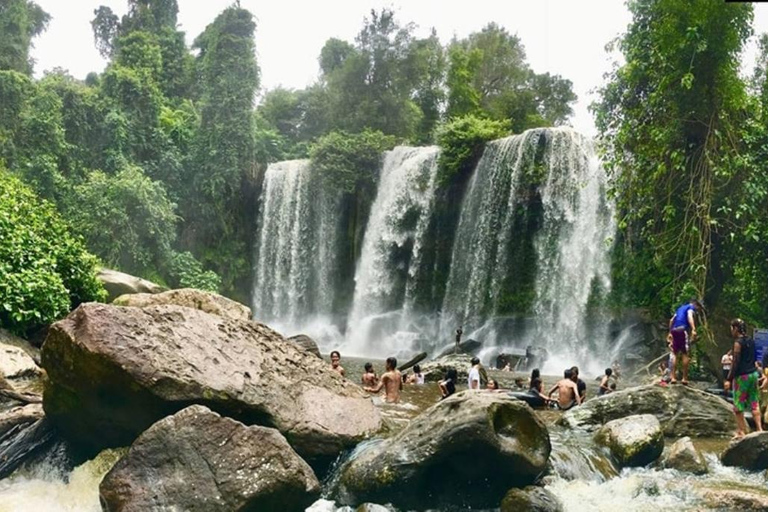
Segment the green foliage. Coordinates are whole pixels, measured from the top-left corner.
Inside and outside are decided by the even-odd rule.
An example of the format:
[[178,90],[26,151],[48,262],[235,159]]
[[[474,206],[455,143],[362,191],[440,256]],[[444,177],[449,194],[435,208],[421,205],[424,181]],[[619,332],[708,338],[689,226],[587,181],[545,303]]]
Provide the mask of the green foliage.
[[173,285],[180,288],[194,288],[214,292],[219,292],[221,285],[221,278],[215,272],[208,270],[204,270],[201,263],[189,252],[183,252],[181,253],[174,253],[169,262],[169,273],[173,280]]
[[320,138],[312,147],[310,152],[312,164],[322,181],[324,187],[346,194],[351,194],[365,191],[370,194],[375,188],[378,178],[382,152],[395,146],[395,138],[376,131],[367,130],[358,134],[351,134],[343,132],[332,132]]
[[441,127],[437,135],[437,140],[442,150],[439,159],[438,187],[445,187],[458,177],[471,171],[474,165],[481,155],[486,142],[509,135],[509,122],[485,119],[472,115],[468,115],[451,120]]
[[32,74],[33,62],[29,55],[32,39],[44,31],[51,17],[35,3],[28,0],[0,0],[0,70],[12,70],[29,75]]
[[76,230],[83,235],[89,247],[109,265],[119,268],[127,272],[141,275],[164,266],[171,255],[171,247],[175,238],[175,225],[177,221],[175,206],[168,198],[162,185],[149,179],[138,167],[129,166],[112,176],[94,170],[86,182],[75,187],[73,201],[66,211]]
[[96,259],[86,251],[81,241],[74,237],[51,205],[37,198],[33,192],[5,170],[0,168],[0,325],[17,333],[23,334],[62,317],[81,302],[105,299],[105,292],[95,276]]
[[740,50],[751,32],[752,7],[745,4],[729,4],[713,0],[636,0],[628,3],[634,20],[618,44],[627,62],[613,72],[595,109],[597,125],[604,140],[604,159],[613,179],[613,193],[618,204],[623,256],[615,273],[618,280],[631,280],[631,299],[637,303],[659,308],[675,299],[687,284],[692,283],[698,296],[707,296],[708,303],[716,305],[723,286],[723,270],[736,266],[736,261],[725,262],[729,235],[739,219],[733,199],[742,195],[734,186],[749,183],[752,172],[744,153],[743,120],[748,100],[744,83],[738,74]]

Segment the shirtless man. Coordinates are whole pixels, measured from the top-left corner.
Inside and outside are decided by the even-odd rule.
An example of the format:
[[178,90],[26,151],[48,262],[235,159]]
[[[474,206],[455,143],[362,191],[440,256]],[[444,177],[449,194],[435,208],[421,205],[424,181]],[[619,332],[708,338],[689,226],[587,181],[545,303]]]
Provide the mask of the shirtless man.
[[550,391],[548,395],[550,399],[555,391],[558,391],[558,403],[561,410],[565,410],[569,409],[575,405],[581,405],[581,398],[579,394],[577,384],[573,380],[573,374],[571,368],[564,371],[564,378],[559,381]]
[[363,390],[373,393],[379,393],[383,387],[385,390],[385,401],[388,403],[398,403],[400,399],[400,392],[403,388],[403,384],[401,375],[397,368],[397,360],[393,356],[386,359],[386,372],[382,375],[378,385],[371,387],[365,386]]
[[371,387],[376,385],[378,381],[378,377],[374,371],[372,363],[368,362],[364,364],[364,373],[362,376],[362,385]]
[[340,375],[345,376],[345,372],[344,368],[340,364],[340,353],[335,350],[331,352],[330,356],[332,369],[340,374]]

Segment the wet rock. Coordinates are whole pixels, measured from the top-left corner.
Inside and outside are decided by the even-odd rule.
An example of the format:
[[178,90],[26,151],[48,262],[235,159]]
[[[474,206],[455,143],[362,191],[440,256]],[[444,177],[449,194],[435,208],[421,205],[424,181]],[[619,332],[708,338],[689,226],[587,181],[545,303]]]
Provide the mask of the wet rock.
[[136,439],[128,452],[103,479],[99,489],[103,508],[108,511],[184,510],[217,511],[275,510],[302,511],[319,497],[320,485],[311,468],[293,450],[282,435],[274,429],[255,426],[248,427],[229,418],[224,418],[202,406],[191,406],[156,423]]
[[0,436],[5,434],[16,426],[33,423],[41,419],[45,416],[42,405],[38,403],[15,407],[0,414]]
[[446,372],[450,368],[454,368],[457,372],[458,379],[457,388],[466,383],[471,365],[471,360],[472,356],[465,354],[452,354],[421,364],[420,367],[422,372],[425,376],[425,381],[430,382],[437,382],[443,380]]
[[320,358],[322,357],[320,352],[316,343],[312,338],[308,336],[303,334],[293,336],[289,337],[288,340],[300,347],[302,351],[303,350],[316,356]]
[[678,440],[670,446],[662,461],[662,466],[666,468],[674,469],[696,475],[702,475],[708,473],[708,466],[703,456],[694,446],[690,438],[686,436]]
[[241,320],[249,320],[253,317],[249,308],[235,301],[214,293],[200,290],[187,288],[171,290],[153,294],[147,293],[139,293],[124,295],[115,299],[113,304],[121,306],[144,307],[160,305],[177,305],[195,309],[226,318]]
[[[468,339],[459,343],[459,347],[458,354],[471,355],[476,355],[482,346],[482,342],[472,339]],[[452,345],[438,354],[437,358],[441,358],[445,356],[456,355],[455,349],[455,345]]]
[[768,469],[768,432],[754,432],[741,439],[732,442],[721,455],[721,462],[725,465],[739,467],[749,470],[756,471]]
[[263,324],[225,318],[190,308],[172,305],[137,308],[90,303],[81,305],[65,319],[53,324],[42,351],[43,364],[48,373],[44,396],[45,412],[66,437],[94,453],[104,448],[128,445],[154,422],[191,404],[201,404],[244,423],[277,428],[303,457],[333,456],[380,429],[381,418],[370,398],[360,388],[334,372],[324,361],[299,349]]
[[362,502],[391,503],[400,508],[438,508],[450,505],[454,507],[496,507],[511,485],[526,485],[531,483],[545,470],[551,449],[548,431],[533,410],[522,402],[510,400],[496,394],[482,391],[464,391],[441,401],[413,419],[407,427],[395,436],[365,448],[342,469],[335,493],[341,503],[354,505]]
[[542,487],[529,486],[523,489],[511,489],[504,497],[501,503],[500,512],[562,512],[563,508],[557,497],[549,491]]
[[719,510],[731,512],[747,512],[758,511],[763,512],[768,511],[768,492],[762,490],[751,488],[739,488],[737,489],[710,489],[703,492],[703,496],[705,504],[709,510]]
[[401,372],[409,369],[424,360],[427,356],[427,352],[420,352],[414,356],[405,363],[399,366],[398,369]]
[[34,421],[16,424],[0,436],[0,479],[10,476],[20,465],[40,452],[55,441],[55,430],[47,418],[43,417]]
[[35,362],[28,352],[19,347],[0,343],[0,375],[4,376],[6,380],[13,380],[40,377],[42,373],[41,369]]
[[118,297],[125,294],[144,293],[160,293],[167,289],[150,281],[120,272],[104,268],[98,270],[97,279],[102,283],[108,294],[108,302],[112,301]]
[[664,438],[659,421],[655,416],[648,414],[630,416],[610,421],[603,426],[595,435],[595,439],[598,443],[608,447],[615,460],[623,467],[644,466],[654,461],[661,455],[664,448]]
[[715,437],[730,436],[736,427],[732,409],[727,402],[713,395],[683,385],[663,386],[654,384],[630,388],[589,400],[583,405],[567,411],[560,420],[561,424],[575,428],[579,427],[594,428],[609,421],[635,414],[652,414],[658,419],[666,436],[675,437],[685,436],[698,437]]

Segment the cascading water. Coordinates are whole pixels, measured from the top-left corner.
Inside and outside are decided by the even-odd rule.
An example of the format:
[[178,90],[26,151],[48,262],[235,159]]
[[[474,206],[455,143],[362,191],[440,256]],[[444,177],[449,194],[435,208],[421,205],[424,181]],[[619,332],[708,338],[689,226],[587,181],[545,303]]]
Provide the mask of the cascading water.
[[291,335],[303,331],[322,339],[324,331],[333,330],[326,318],[331,314],[334,297],[335,250],[338,239],[339,202],[337,198],[329,197],[313,175],[309,160],[294,160],[271,164],[265,174],[259,214],[259,221],[255,260],[252,302],[255,318],[269,323],[284,334]]
[[[607,177],[595,154],[591,141],[568,128],[532,130],[490,143],[477,166],[468,188],[455,238],[451,268],[443,309],[446,318],[441,329],[446,336],[456,324],[464,323],[470,328],[464,330],[490,344],[526,346],[530,344],[547,347],[556,364],[588,363],[590,354],[601,352],[607,340],[607,322],[598,319],[589,325],[589,301],[602,296],[610,289],[610,246],[614,232],[613,207],[606,197]],[[513,321],[504,323],[505,316]]]
[[423,242],[434,204],[438,147],[397,147],[385,155],[376,198],[373,204],[355,276],[355,293],[348,324],[346,351],[362,355],[389,355],[413,349],[421,329],[415,329],[409,324],[416,321],[411,312]]

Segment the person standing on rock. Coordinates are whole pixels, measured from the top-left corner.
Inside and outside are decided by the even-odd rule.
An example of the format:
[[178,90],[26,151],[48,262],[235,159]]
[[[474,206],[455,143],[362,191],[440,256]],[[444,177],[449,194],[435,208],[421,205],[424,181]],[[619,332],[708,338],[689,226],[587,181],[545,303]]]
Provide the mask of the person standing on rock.
[[730,389],[730,382],[728,378],[732,365],[733,361],[733,349],[730,349],[727,353],[723,355],[721,359],[722,373],[724,381],[724,388],[726,391]]
[[455,343],[455,354],[458,354],[460,351],[460,347],[461,337],[463,333],[463,330],[461,325],[457,328],[456,332]]
[[471,360],[471,364],[472,366],[469,372],[467,381],[468,389],[481,389],[481,381],[480,372],[479,368],[480,364],[479,358],[473,357]]
[[681,305],[670,319],[669,324],[669,329],[672,336],[672,344],[675,355],[675,359],[670,384],[677,384],[677,367],[679,362],[682,362],[682,384],[688,385],[688,370],[690,359],[689,354],[690,344],[696,337],[697,333],[694,318],[694,312],[702,310],[701,303],[695,299],[691,299],[688,303]]
[[730,330],[734,340],[733,351],[733,362],[727,380],[732,381],[734,410],[738,429],[733,439],[743,438],[746,434],[747,427],[744,417],[744,413],[750,406],[757,431],[762,431],[762,419],[760,414],[758,385],[759,373],[756,368],[756,354],[754,340],[748,337],[746,324],[741,318],[732,320]]
[[401,374],[397,369],[397,360],[393,356],[386,359],[386,372],[382,375],[381,379],[377,385],[372,387],[364,387],[363,390],[373,393],[379,393],[383,387],[385,390],[385,401],[388,403],[398,403],[400,400],[400,393],[403,388],[403,382]]

